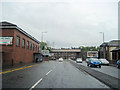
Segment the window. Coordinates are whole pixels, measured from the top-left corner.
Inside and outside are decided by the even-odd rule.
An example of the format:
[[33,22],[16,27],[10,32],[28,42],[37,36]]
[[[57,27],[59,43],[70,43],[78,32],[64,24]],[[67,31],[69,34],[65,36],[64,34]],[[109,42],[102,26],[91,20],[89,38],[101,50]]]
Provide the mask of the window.
[[22,47],[25,48],[25,39],[23,37],[22,43]]
[[39,51],[39,45],[38,47],[38,53]]
[[34,50],[34,43],[33,45],[33,52]]
[[27,41],[27,49],[29,49],[29,41]]
[[20,37],[18,35],[16,38],[16,46],[20,46]]
[[30,50],[32,50],[32,43],[30,43]]
[[37,50],[37,44],[36,46],[36,52]]

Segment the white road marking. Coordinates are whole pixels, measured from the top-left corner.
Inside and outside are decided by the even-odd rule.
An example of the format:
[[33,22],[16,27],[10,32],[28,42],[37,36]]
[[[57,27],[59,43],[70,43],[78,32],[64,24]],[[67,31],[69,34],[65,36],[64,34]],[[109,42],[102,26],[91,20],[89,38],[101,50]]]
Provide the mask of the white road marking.
[[53,70],[51,70],[47,73],[45,74],[47,75]]
[[42,78],[36,82],[29,90],[32,90],[35,86],[39,85],[37,84],[40,83],[42,80]]
[[[29,90],[33,90],[31,89],[35,88],[35,86],[37,86],[42,80],[42,78],[36,82]],[[53,70],[50,70],[50,71],[45,74],[47,75]]]

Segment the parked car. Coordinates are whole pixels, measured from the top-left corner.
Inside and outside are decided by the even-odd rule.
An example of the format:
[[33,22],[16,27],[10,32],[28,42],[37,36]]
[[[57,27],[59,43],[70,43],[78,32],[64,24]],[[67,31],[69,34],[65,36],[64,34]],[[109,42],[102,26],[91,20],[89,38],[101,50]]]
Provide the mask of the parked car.
[[117,66],[120,70],[120,60],[118,60],[117,62]]
[[63,58],[59,58],[59,62],[62,62],[63,60]]
[[76,63],[82,63],[82,59],[81,58],[77,58],[76,61]]
[[101,62],[96,58],[90,58],[87,63],[87,66],[96,67],[94,66],[99,66],[100,69],[101,67]]
[[109,62],[105,59],[98,59],[100,60],[102,65],[109,65]]

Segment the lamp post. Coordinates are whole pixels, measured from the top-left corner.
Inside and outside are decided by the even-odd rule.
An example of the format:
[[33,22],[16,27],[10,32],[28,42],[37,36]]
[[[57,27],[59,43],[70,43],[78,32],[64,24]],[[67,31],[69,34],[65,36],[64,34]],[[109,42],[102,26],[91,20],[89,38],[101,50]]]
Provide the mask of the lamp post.
[[42,36],[41,40],[43,43],[43,34],[48,32],[42,32]]
[[103,33],[103,44],[104,42],[104,32],[100,32],[102,35]]
[[106,46],[104,46],[104,32],[100,32],[102,35],[103,33],[103,57],[106,58]]

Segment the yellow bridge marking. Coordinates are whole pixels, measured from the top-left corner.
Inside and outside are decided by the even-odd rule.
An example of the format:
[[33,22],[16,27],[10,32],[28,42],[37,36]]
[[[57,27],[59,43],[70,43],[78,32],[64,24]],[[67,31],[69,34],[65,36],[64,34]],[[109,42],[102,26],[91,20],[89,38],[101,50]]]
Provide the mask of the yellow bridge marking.
[[23,69],[29,68],[35,66],[42,64],[40,63],[41,64],[29,65],[31,66],[22,67],[15,69],[8,70],[3,72],[0,72],[0,74],[3,74],[11,72],[16,71]]

